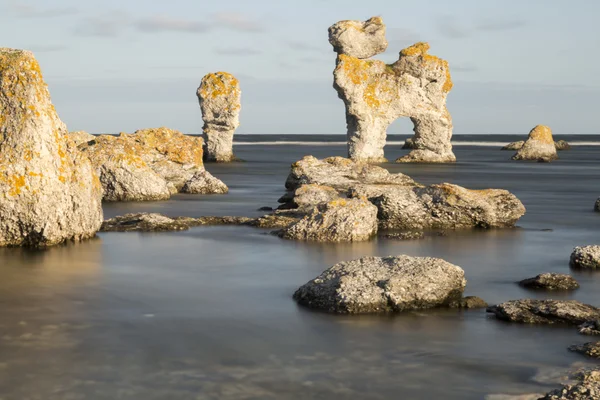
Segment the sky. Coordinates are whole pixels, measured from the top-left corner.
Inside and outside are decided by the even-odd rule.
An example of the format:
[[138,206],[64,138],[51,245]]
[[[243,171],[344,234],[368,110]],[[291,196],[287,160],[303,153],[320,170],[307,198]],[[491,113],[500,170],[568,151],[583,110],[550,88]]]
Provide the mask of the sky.
[[[455,134],[526,134],[537,124],[549,125],[555,134],[600,134],[597,115],[600,104],[600,1],[594,0],[429,0],[413,1],[391,0],[230,0],[226,1],[186,0],[153,1],[147,0],[0,0],[0,46],[33,50],[40,63],[55,106],[70,130],[84,130],[94,133],[131,132],[143,128],[165,126],[188,133],[201,133],[202,121],[196,91],[202,77],[208,72],[227,71],[238,77],[243,92],[239,134],[345,134],[344,106],[332,86],[335,55],[328,41],[327,27],[342,19],[364,20],[381,15],[387,27],[388,51],[375,57],[390,63],[398,59],[399,50],[421,40],[431,43],[430,53],[448,60],[455,85],[446,103],[453,118]],[[387,133],[411,134],[412,125],[406,117],[391,125]]]

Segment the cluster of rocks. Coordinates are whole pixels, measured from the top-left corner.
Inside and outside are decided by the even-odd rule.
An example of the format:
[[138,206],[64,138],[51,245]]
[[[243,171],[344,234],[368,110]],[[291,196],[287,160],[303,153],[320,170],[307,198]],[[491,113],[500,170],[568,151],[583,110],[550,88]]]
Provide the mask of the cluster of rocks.
[[[501,150],[520,150],[523,146],[524,145],[525,141],[517,141],[515,142],[510,143],[507,145],[502,147]],[[554,145],[557,151],[569,150],[571,147],[569,143],[564,140],[559,140],[554,142]]]
[[600,368],[595,368],[576,372],[573,377],[576,383],[572,384],[565,384],[561,388],[551,391],[538,400],[600,400]]
[[78,150],[74,142],[66,136],[67,130],[65,125],[60,119],[52,103],[38,63],[31,52],[0,47],[0,246],[26,246],[43,247],[59,244],[69,240],[77,241],[94,236],[102,222],[102,188],[90,160]]
[[384,151],[387,127],[399,117],[409,117],[414,125],[413,151],[395,161],[400,162],[454,162],[456,158],[452,151],[451,139],[452,133],[452,119],[446,107],[446,98],[453,85],[447,61],[428,54],[429,47],[428,43],[419,43],[402,50],[397,61],[390,65],[370,58],[385,51],[388,45],[385,35],[386,28],[381,17],[374,17],[366,21],[341,21],[329,27],[329,40],[337,54],[336,67],[334,71],[334,87],[345,105],[349,156],[352,160],[377,163],[386,161]]
[[94,136],[90,135],[86,138],[80,131],[70,135],[76,140],[80,140],[79,150],[90,159],[100,178],[104,192],[103,200],[108,201],[147,201],[168,199],[171,195],[178,192],[196,194],[220,194],[227,193],[228,189],[226,185],[206,171],[203,164],[203,138],[185,135],[180,132],[163,127],[163,128],[139,130],[132,134],[122,133],[118,136],[106,135]]

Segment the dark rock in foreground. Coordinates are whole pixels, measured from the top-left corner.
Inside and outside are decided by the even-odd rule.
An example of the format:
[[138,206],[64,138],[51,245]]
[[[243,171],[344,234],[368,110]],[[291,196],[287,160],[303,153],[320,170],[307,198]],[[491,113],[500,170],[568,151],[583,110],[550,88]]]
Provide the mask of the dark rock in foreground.
[[538,300],[524,299],[522,300],[514,300],[488,307],[487,311],[494,314],[498,319],[513,322],[533,324],[565,324],[578,325],[590,321],[600,319],[600,309],[574,300]]
[[536,276],[536,277],[523,280],[519,282],[519,285],[527,288],[553,290],[571,290],[579,288],[578,282],[570,275],[553,273],[544,273]]
[[595,358],[600,358],[600,342],[589,342],[582,345],[574,345],[569,347],[569,350],[576,352]]
[[600,246],[596,245],[592,245],[588,246],[581,246],[575,247],[570,257],[570,264],[571,268],[582,269],[600,269]]
[[600,400],[600,370],[596,369],[579,372],[575,377],[579,383],[565,385],[561,388],[550,392],[538,400]]
[[351,261],[338,263],[301,287],[294,293],[294,299],[301,305],[333,313],[346,313],[350,314],[367,313],[386,313],[440,307],[476,305],[477,301],[461,299],[466,283],[463,269],[441,259],[425,257],[413,257],[402,255],[397,257],[367,257]]

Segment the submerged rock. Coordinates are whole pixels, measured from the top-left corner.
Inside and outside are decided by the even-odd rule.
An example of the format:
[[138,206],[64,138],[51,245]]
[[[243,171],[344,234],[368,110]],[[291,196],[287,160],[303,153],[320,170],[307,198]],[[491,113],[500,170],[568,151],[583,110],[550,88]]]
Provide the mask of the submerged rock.
[[567,150],[571,148],[570,144],[564,140],[559,140],[554,143],[555,145],[556,150],[560,151],[565,150]]
[[489,305],[482,299],[476,296],[467,296],[457,301],[455,301],[449,304],[450,308],[472,309],[485,308]]
[[574,345],[569,347],[569,350],[583,354],[593,358],[600,358],[600,342],[590,342],[580,345]]
[[509,144],[501,148],[503,149],[500,150],[520,150],[523,146],[525,142],[526,141],[518,141],[510,143]]
[[600,370],[596,368],[596,369],[580,372],[576,378],[579,383],[563,385],[563,387],[550,392],[538,400],[600,400]]
[[98,171],[104,190],[104,201],[146,201],[167,199],[174,193],[180,192],[189,193],[216,194],[228,193],[226,185],[206,171],[203,164],[203,142],[202,138],[185,135],[180,132],[164,128],[138,130],[132,134],[123,133],[119,136],[101,135],[79,147],[90,159]]
[[241,92],[239,82],[234,76],[226,72],[215,72],[204,76],[198,89],[197,93],[204,123],[203,128],[206,152],[205,157],[207,161],[226,162],[235,161],[233,150],[233,135],[239,124],[239,117],[241,106]]
[[338,263],[325,271],[321,275],[302,286],[294,293],[294,299],[301,305],[334,313],[346,313],[350,314],[396,312],[448,306],[452,303],[460,302],[466,283],[463,269],[441,259],[425,257],[412,257],[404,255],[396,257],[367,257],[352,261]]
[[522,300],[514,300],[488,307],[487,311],[494,314],[498,319],[513,322],[533,324],[556,324],[560,323],[565,324],[578,325],[588,321],[600,319],[600,309],[590,305],[584,304],[574,300],[538,300],[524,299]]
[[385,27],[381,18],[375,17],[365,21],[340,21],[329,28],[329,40],[338,54],[334,74],[334,87],[346,106],[346,115],[349,157],[354,160],[376,163],[385,162],[384,151],[387,127],[399,117],[410,117],[414,125],[414,138],[415,150],[396,161],[400,162],[454,162],[455,158],[450,141],[452,134],[452,119],[446,107],[446,97],[452,86],[448,63],[427,53],[430,46],[426,43],[418,43],[401,51],[398,61],[390,65],[378,60],[365,60],[386,50]]
[[425,236],[423,232],[416,232],[410,231],[408,232],[398,232],[388,233],[383,236],[388,239],[408,240],[423,239]]
[[600,245],[590,245],[588,246],[581,246],[575,247],[570,257],[570,267],[577,269],[589,269],[593,270],[600,269]]
[[378,226],[377,219],[377,208],[365,199],[337,199],[329,202],[318,204],[310,213],[296,223],[285,229],[279,235],[285,239],[307,240],[325,242],[347,242],[368,240],[377,233]]
[[528,137],[523,146],[512,158],[514,160],[531,160],[547,162],[554,160],[558,158],[551,130],[548,126],[538,125],[531,130]]
[[553,273],[544,273],[538,275],[535,277],[526,279],[519,282],[519,285],[524,287],[536,289],[557,290],[571,290],[579,288],[578,282],[570,275]]
[[78,241],[95,236],[102,222],[102,211],[101,204],[102,188],[89,160],[78,151],[74,142],[68,138],[66,126],[59,118],[52,103],[38,63],[32,52],[0,47],[0,246],[24,246],[43,247],[59,244],[69,240]]

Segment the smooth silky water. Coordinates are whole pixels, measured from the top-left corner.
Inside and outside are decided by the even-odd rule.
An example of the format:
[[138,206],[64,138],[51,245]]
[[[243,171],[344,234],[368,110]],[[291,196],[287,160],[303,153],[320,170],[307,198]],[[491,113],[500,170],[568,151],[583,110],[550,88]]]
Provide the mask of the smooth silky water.
[[[39,251],[0,249],[0,394],[1,400],[135,399],[481,399],[490,394],[543,393],[558,385],[546,377],[588,360],[567,350],[567,346],[591,340],[578,334],[573,327],[529,326],[499,322],[482,311],[435,310],[390,316],[335,316],[300,308],[291,298],[296,288],[337,262],[367,256],[407,255],[440,257],[464,268],[468,282],[465,294],[480,296],[491,304],[518,298],[571,298],[600,306],[600,275],[569,271],[568,260],[573,246],[598,243],[599,214],[591,209],[600,192],[599,147],[580,146],[559,153],[560,160],[550,164],[509,161],[512,151],[501,151],[496,147],[454,147],[459,162],[453,165],[384,164],[391,172],[403,172],[423,183],[451,182],[471,188],[506,188],[518,196],[528,210],[515,229],[462,231],[413,241],[379,239],[357,244],[321,244],[285,241],[264,230],[236,226],[202,227],[176,233],[101,233],[96,240]],[[178,195],[165,202],[104,204],[106,218],[130,212],[158,212],[173,216],[235,215],[258,216],[260,206],[276,206],[291,163],[308,154],[320,157],[345,154],[345,146],[237,145],[236,154],[247,162],[206,165],[211,172],[229,185],[230,194],[222,196]],[[526,291],[514,282],[544,272],[574,273],[582,288],[568,294]],[[385,154],[392,160],[407,151],[389,145]]]

